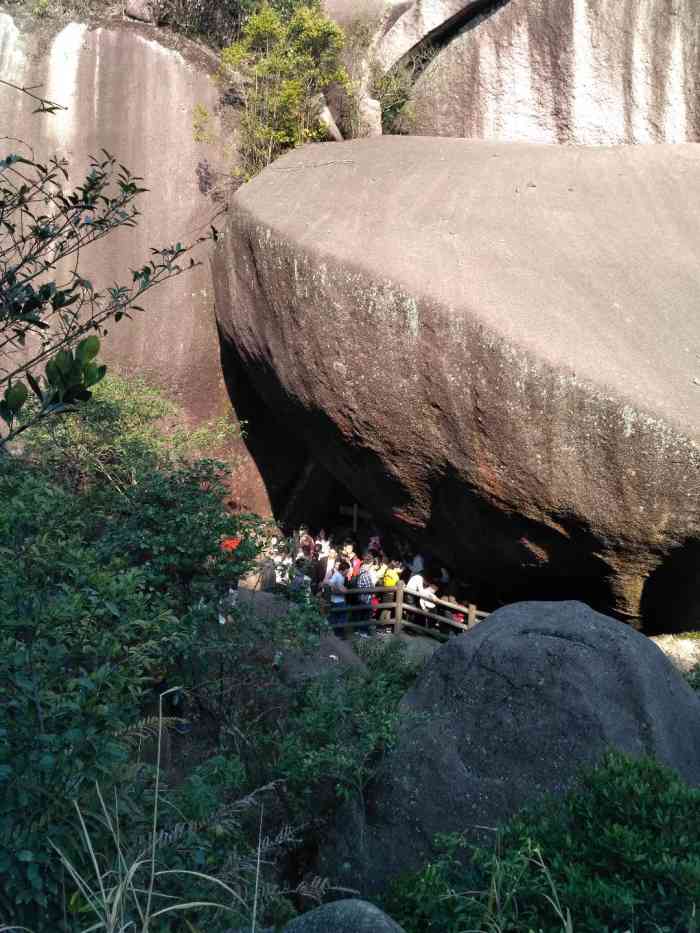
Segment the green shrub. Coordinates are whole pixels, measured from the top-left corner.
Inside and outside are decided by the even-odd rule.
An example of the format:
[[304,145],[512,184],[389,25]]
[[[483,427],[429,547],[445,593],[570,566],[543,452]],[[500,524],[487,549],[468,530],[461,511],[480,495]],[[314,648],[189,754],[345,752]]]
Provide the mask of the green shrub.
[[504,828],[496,850],[458,848],[453,841],[443,857],[415,876],[398,881],[387,900],[387,907],[409,933],[432,931],[451,933],[468,929],[560,933],[569,911],[575,931],[597,933],[619,931],[688,931],[700,898],[700,791],[688,787],[675,773],[650,759],[633,760],[611,751],[598,768],[584,773],[575,789],[560,800],[549,799],[521,813]]
[[90,526],[74,508],[69,495],[12,464],[3,464],[0,476],[0,599],[4,608],[0,622],[0,736],[0,782],[2,807],[0,811],[0,914],[35,924],[46,915],[49,930],[61,900],[60,872],[49,847],[49,839],[71,850],[73,801],[92,791],[96,780],[109,788],[128,759],[128,749],[115,735],[138,716],[138,698],[151,665],[157,665],[183,635],[177,622],[148,590],[142,573],[121,563],[103,562],[83,536]]
[[368,670],[351,668],[339,673],[331,672],[312,681],[300,691],[279,739],[279,773],[286,781],[299,815],[315,809],[317,817],[337,806],[337,802],[362,792],[372,774],[381,752],[393,745],[398,724],[398,704],[416,675],[416,669],[406,661],[403,644],[372,644],[363,650]]
[[93,390],[92,399],[66,417],[41,421],[23,436],[23,456],[73,491],[93,493],[111,498],[116,493],[125,493],[158,467],[174,463],[186,457],[192,459],[200,450],[219,449],[240,437],[240,428],[230,419],[223,418],[190,428],[180,408],[165,398],[160,391],[138,377],[123,377],[111,372]]
[[222,50],[220,73],[223,84],[234,83],[244,104],[239,147],[243,173],[247,179],[256,174],[287,150],[309,141],[325,138],[325,132],[319,121],[319,94],[332,83],[346,80],[340,58],[343,45],[343,31],[321,12],[318,4],[304,5],[288,4],[294,13],[287,19],[271,5],[263,4],[245,23],[241,40]]
[[[153,780],[132,753],[150,729],[137,724],[153,712],[154,687],[166,678],[183,677],[216,631],[220,598],[229,583],[249,568],[259,546],[259,521],[229,514],[224,507],[220,468],[212,462],[174,460],[169,444],[150,432],[169,406],[137,384],[120,398],[90,400],[71,420],[38,429],[26,451],[34,462],[5,457],[0,463],[0,748],[0,918],[22,922],[36,931],[69,929],[63,871],[51,844],[58,846],[80,870],[86,859],[76,827],[75,801],[89,814],[96,812],[96,783],[108,798],[116,793],[124,843],[144,834]],[[231,557],[221,553],[219,539],[222,534],[240,536],[241,544]],[[97,844],[110,837],[98,820],[93,834]]]

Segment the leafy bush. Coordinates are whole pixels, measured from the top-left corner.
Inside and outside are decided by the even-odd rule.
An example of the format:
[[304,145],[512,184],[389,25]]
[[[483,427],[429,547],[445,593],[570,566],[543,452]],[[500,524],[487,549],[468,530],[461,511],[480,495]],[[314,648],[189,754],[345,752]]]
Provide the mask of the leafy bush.
[[[138,865],[138,888],[148,885],[152,801],[161,799],[156,836],[158,895],[180,903],[212,900],[212,877],[233,913],[195,911],[189,918],[212,933],[251,923],[250,906],[256,901],[260,922],[284,921],[294,911],[290,897],[323,897],[329,882],[307,878],[287,892],[275,863],[303,838],[312,844],[340,798],[361,792],[381,751],[394,741],[400,699],[416,673],[397,644],[359,643],[367,667],[299,687],[282,676],[285,656],[316,649],[327,625],[315,604],[282,603],[279,613],[259,617],[241,607],[229,613],[231,624],[219,625],[220,599],[232,580],[248,569],[262,539],[262,525],[255,517],[231,516],[223,506],[222,474],[215,462],[182,458],[167,429],[178,412],[144,384],[109,377],[79,412],[27,434],[22,458],[0,460],[0,694],[0,921],[12,920],[40,933],[82,930],[94,916],[87,890],[75,890],[71,877],[115,896],[126,865]],[[169,736],[163,769],[155,769],[147,745],[160,695],[168,689],[166,714],[189,720],[190,734]],[[223,533],[242,539],[232,556],[223,555],[218,542]],[[181,929],[175,916],[168,925],[163,914],[152,933]],[[88,837],[99,858],[97,869],[86,846]],[[78,822],[76,804],[86,820],[87,835]],[[95,785],[109,804],[109,819]]]
[[398,704],[416,675],[416,668],[407,662],[403,644],[392,642],[387,644],[372,644],[363,651],[368,670],[352,668],[315,679],[299,692],[279,740],[279,774],[285,778],[298,815],[314,809],[319,817],[337,805],[337,801],[362,793],[382,752],[394,743],[398,722]]
[[321,12],[318,4],[300,6],[295,3],[287,3],[291,16],[287,19],[271,5],[265,4],[246,21],[240,41],[222,49],[220,73],[223,85],[235,85],[235,94],[244,104],[244,113],[241,121],[240,154],[244,175],[249,179],[287,150],[308,141],[325,138],[325,132],[319,121],[320,108],[319,95],[330,84],[344,81],[346,76],[340,58],[343,45],[343,31]]
[[3,570],[0,574],[0,597],[4,605],[0,633],[0,681],[2,685],[0,767],[2,810],[0,817],[0,872],[4,880],[0,901],[0,914],[36,922],[42,911],[52,921],[51,903],[60,903],[60,879],[47,840],[70,846],[72,803],[98,780],[110,787],[116,772],[127,763],[127,749],[113,736],[138,715],[136,702],[149,667],[179,634],[176,621],[146,592],[143,574],[122,564],[103,563],[82,536],[85,526],[65,493],[41,479],[5,464],[1,476],[0,535]]
[[451,838],[443,859],[427,866],[420,874],[398,881],[387,900],[387,907],[409,933],[428,931],[455,933],[471,928],[560,933],[570,915],[575,931],[688,931],[700,898],[700,791],[688,787],[675,773],[650,759],[633,760],[611,751],[598,768],[584,773],[575,789],[560,800],[550,799],[522,812],[504,828],[496,850],[468,849]]
[[[184,674],[188,658],[201,651],[210,631],[218,631],[219,599],[230,582],[249,568],[258,548],[260,522],[230,515],[225,508],[218,466],[210,461],[187,462],[171,458],[167,443],[154,440],[138,419],[144,410],[158,416],[164,408],[156,395],[137,389],[121,402],[97,400],[86,403],[77,422],[64,422],[66,464],[58,446],[41,458],[41,436],[31,439],[36,461],[0,459],[0,600],[0,696],[0,915],[22,921],[37,930],[62,929],[63,880],[60,866],[48,843],[56,844],[80,869],[85,858],[75,828],[74,800],[90,813],[96,804],[95,783],[107,794],[118,789],[124,838],[137,838],[144,828],[145,808],[153,782],[137,777],[130,747],[143,730],[130,728],[151,712],[155,686],[169,676]],[[218,541],[224,533],[242,539],[232,557],[222,553]],[[72,448],[68,439],[83,431],[86,443]],[[124,436],[115,426],[126,425]]]

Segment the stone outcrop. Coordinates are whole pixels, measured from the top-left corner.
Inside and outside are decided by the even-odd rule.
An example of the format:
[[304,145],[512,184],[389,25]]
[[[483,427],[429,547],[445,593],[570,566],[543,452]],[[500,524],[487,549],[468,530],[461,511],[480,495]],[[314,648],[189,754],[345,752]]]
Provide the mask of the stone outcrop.
[[699,255],[700,146],[578,149],[417,138],[388,137],[310,147],[287,156],[237,193],[226,237],[216,256],[217,314],[227,343],[266,404],[312,447],[318,460],[381,520],[398,525],[465,577],[510,584],[509,597],[579,596],[634,621],[642,609],[666,631],[696,627],[697,597],[689,586],[687,603],[668,618],[665,603],[700,567],[698,413],[700,368]]
[[[605,144],[700,141],[700,6],[693,0],[417,0],[403,4],[385,3],[380,10],[373,8],[378,28],[368,54],[386,71],[419,55],[421,60],[411,100],[400,124],[405,132],[507,141],[587,144]],[[328,10],[340,20],[348,19],[353,4],[332,0]]]
[[403,933],[402,928],[376,906],[366,901],[355,899],[346,899],[324,905],[296,919],[285,927],[284,933]]
[[[403,929],[381,910],[369,902],[353,898],[325,904],[295,919],[284,927],[283,933],[403,933]],[[228,931],[228,933],[248,933],[242,929]],[[272,929],[260,929],[259,933],[273,933]]]
[[139,21],[151,24],[155,21],[153,5],[149,0],[127,0],[124,8],[126,16]]
[[632,756],[652,755],[678,772],[690,785],[700,785],[700,699],[651,640],[577,602],[516,604],[500,610],[462,637],[452,639],[436,652],[402,702],[402,724],[397,742],[364,792],[365,810],[349,806],[339,814],[334,838],[323,854],[321,869],[341,885],[351,882],[365,894],[380,890],[385,883],[405,871],[417,870],[430,858],[435,833],[464,832],[474,842],[494,841],[490,829],[501,825],[522,806],[548,793],[560,794],[570,787],[577,769],[595,764],[610,746]]
[[[56,154],[69,160],[71,182],[79,182],[88,166],[90,156],[105,148],[142,179],[150,190],[138,200],[142,215],[137,229],[119,231],[81,255],[81,272],[99,287],[130,282],[131,272],[150,258],[150,248],[188,241],[208,231],[210,221],[220,206],[210,195],[223,163],[219,144],[195,142],[193,128],[194,107],[201,104],[212,114],[212,134],[216,132],[217,89],[210,77],[216,63],[216,57],[179,37],[136,24],[90,25],[73,21],[62,28],[0,14],[0,73],[7,82],[39,86],[46,97],[68,108],[51,116],[34,114],[35,101],[8,88],[0,88],[4,135],[24,139],[41,159]],[[106,361],[129,373],[136,373],[159,384],[170,398],[181,404],[193,424],[230,413],[230,405],[221,371],[208,252],[202,250],[199,267],[149,294],[145,313],[111,327],[103,347]],[[267,511],[267,497],[254,465],[241,459],[239,490],[250,504]]]

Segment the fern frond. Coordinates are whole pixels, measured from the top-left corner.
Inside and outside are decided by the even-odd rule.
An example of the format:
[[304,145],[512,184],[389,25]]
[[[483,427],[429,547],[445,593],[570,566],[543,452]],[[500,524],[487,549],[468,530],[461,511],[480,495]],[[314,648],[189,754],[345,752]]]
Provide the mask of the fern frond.
[[295,828],[287,824],[275,834],[271,836],[267,835],[261,840],[259,846],[263,855],[276,850],[285,846],[291,846],[299,844],[300,841]]
[[[175,844],[189,833],[198,833],[217,825],[229,830],[235,829],[239,824],[237,816],[240,812],[258,804],[258,797],[262,794],[276,788],[281,782],[277,780],[258,788],[243,798],[216,810],[204,819],[196,821],[181,821],[166,829],[160,830],[156,836],[156,846],[171,846]],[[152,837],[143,835],[134,844],[141,849],[151,843]]]
[[312,876],[311,878],[302,880],[292,892],[302,897],[306,897],[320,904],[324,902],[326,896],[329,892],[346,894],[354,898],[360,894],[358,890],[332,884],[330,879],[318,876]]
[[123,729],[116,731],[112,733],[113,737],[120,739],[130,745],[135,745],[142,741],[157,739],[159,726],[161,722],[164,729],[172,729],[179,723],[185,721],[181,718],[177,717],[163,717],[161,721],[158,716],[150,716],[127,726]]

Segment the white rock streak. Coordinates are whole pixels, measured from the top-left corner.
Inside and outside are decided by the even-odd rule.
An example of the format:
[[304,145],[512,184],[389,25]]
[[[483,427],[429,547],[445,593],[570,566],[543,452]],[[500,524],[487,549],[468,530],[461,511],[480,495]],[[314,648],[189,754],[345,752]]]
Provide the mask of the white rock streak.
[[576,141],[600,145],[622,143],[626,141],[625,113],[622,76],[614,62],[605,59],[604,49],[594,38],[595,12],[589,8],[589,0],[574,0],[574,34],[573,38],[574,56],[573,70],[574,74],[574,113],[573,130]]
[[101,71],[100,67],[101,61],[101,52],[103,35],[103,31],[101,28],[96,31],[95,40],[95,54],[94,77],[93,100],[93,119],[96,124],[98,119],[100,100],[100,79]]
[[0,12],[0,78],[15,84],[22,81],[25,63],[25,57],[19,32],[11,16]]
[[550,143],[555,142],[554,134],[551,127],[547,127],[549,106],[551,101],[551,91],[544,95],[535,86],[533,70],[531,64],[529,34],[526,21],[521,20],[516,27],[510,49],[510,62],[502,67],[504,90],[501,106],[501,127],[497,139],[502,140],[520,139],[527,142]]
[[69,109],[58,111],[53,117],[48,125],[50,136],[57,154],[63,156],[70,156],[72,138],[77,129],[75,125],[77,109],[78,74],[80,62],[80,53],[84,43],[87,28],[85,24],[69,23],[53,40],[49,54],[46,89],[46,96]]
[[652,80],[650,56],[652,52],[651,9],[649,0],[638,0],[639,4],[633,38],[632,77],[632,89],[633,99],[631,120],[632,124],[633,142],[640,144],[655,142],[658,135],[654,131],[651,115],[651,84]]
[[666,90],[665,135],[666,141],[672,143],[684,142],[687,138],[687,109],[685,93],[685,84],[683,42],[680,26],[680,17],[674,18],[672,50]]

